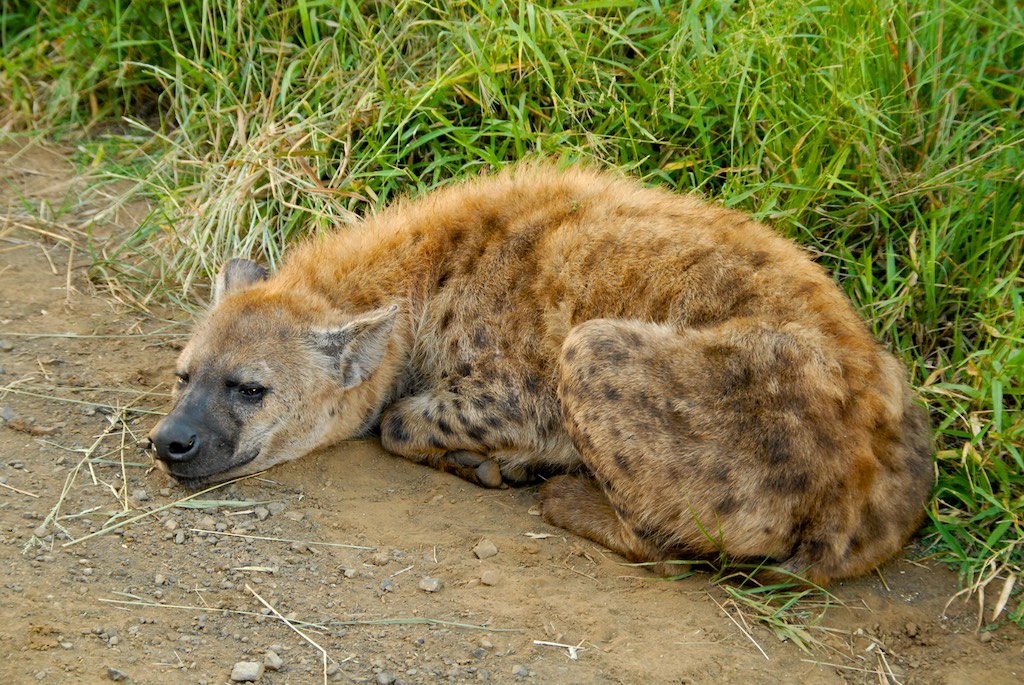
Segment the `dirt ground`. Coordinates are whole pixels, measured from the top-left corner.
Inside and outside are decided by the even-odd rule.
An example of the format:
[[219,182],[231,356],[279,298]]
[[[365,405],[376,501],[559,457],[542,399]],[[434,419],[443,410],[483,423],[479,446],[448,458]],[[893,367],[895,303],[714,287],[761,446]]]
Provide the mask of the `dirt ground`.
[[[1018,684],[1024,681],[1024,633],[1010,624],[977,633],[979,602],[957,598],[956,576],[934,563],[909,560],[921,555],[920,542],[872,576],[837,585],[827,610],[821,595],[796,606],[814,643],[808,651],[778,636],[757,614],[703,574],[673,582],[658,580],[600,547],[547,525],[537,516],[535,488],[488,491],[386,454],[374,440],[347,443],[183,502],[190,494],[156,471],[141,444],[159,412],[166,410],[173,363],[191,323],[184,311],[128,309],[86,281],[85,227],[111,200],[73,176],[67,149],[0,142],[0,548],[0,683],[227,683],[236,662],[269,662],[258,683],[791,683]],[[104,214],[93,228],[95,241],[138,220],[139,207]],[[479,544],[486,539],[498,552],[487,557]],[[984,602],[986,624],[994,597]]]

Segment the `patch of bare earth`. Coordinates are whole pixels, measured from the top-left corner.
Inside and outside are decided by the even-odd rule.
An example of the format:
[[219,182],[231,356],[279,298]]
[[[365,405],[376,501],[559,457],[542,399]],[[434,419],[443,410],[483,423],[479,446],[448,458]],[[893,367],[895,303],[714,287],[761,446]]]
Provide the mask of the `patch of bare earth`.
[[[977,634],[977,603],[948,599],[958,590],[953,575],[933,564],[896,559],[877,574],[833,588],[837,600],[825,611],[808,601],[805,630],[816,642],[809,652],[783,640],[703,574],[676,582],[659,581],[605,550],[546,525],[535,514],[535,488],[488,491],[385,454],[375,441],[351,442],[194,498],[157,471],[140,444],[166,402],[174,359],[189,327],[185,314],[140,315],[97,293],[85,279],[87,222],[103,209],[103,195],[89,196],[89,180],[74,177],[65,149],[6,143],[0,149],[0,315],[0,679],[1,683],[229,682],[236,662],[264,664],[258,683],[368,682],[373,683],[839,683],[1018,684],[1024,676],[1024,634],[1012,625]],[[124,230],[131,212],[106,212],[98,236]],[[493,543],[494,555],[477,546],[485,539]]]

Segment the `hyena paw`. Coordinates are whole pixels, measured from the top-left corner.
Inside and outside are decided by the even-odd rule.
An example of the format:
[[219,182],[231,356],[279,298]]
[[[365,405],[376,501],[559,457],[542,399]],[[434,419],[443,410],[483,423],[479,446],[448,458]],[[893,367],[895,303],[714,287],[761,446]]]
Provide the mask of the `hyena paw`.
[[442,458],[446,463],[440,466],[441,470],[447,470],[471,482],[487,488],[499,488],[503,483],[502,475],[498,464],[485,456],[475,452],[464,450],[459,450],[446,453]]

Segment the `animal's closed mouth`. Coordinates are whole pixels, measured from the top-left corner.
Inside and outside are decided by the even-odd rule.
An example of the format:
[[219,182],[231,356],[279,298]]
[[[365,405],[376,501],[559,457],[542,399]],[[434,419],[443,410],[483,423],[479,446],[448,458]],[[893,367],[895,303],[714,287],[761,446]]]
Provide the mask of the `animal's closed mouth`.
[[197,473],[178,473],[168,468],[168,473],[180,483],[187,487],[193,488],[210,483],[216,482],[218,475],[233,471],[255,460],[260,455],[260,450],[256,449],[241,461],[232,463],[226,468]]

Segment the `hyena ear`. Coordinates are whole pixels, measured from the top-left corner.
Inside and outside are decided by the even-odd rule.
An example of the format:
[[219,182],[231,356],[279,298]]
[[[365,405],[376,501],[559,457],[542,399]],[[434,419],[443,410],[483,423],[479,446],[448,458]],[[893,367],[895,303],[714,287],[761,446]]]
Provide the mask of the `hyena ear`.
[[257,283],[267,279],[268,273],[264,267],[248,259],[234,258],[227,261],[222,267],[215,282],[213,296],[214,307],[225,298],[233,294],[244,291]]
[[312,341],[324,354],[336,361],[339,381],[343,389],[348,390],[367,380],[380,365],[384,358],[399,309],[396,304],[386,309],[378,309],[366,313],[336,329],[312,331]]

